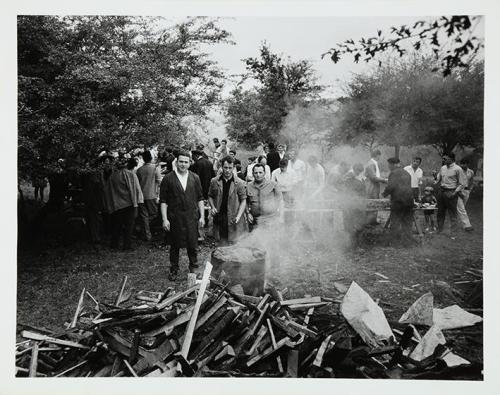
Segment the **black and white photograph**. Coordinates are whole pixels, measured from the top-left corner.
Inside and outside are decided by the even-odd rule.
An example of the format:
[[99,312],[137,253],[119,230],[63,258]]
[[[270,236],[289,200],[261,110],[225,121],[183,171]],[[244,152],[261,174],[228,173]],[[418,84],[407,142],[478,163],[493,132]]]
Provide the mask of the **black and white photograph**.
[[[407,14],[381,9],[376,13],[321,14],[321,3],[314,15],[265,12],[248,15],[197,11],[151,12],[102,11],[88,12],[15,12],[15,22],[15,95],[9,108],[15,109],[15,130],[8,131],[17,144],[17,197],[13,231],[12,299],[3,299],[15,312],[6,347],[15,351],[5,366],[12,372],[11,383],[55,381],[71,378],[110,379],[109,384],[147,378],[166,390],[179,379],[236,378],[265,385],[281,378],[282,393],[298,379],[306,386],[320,380],[323,390],[340,382],[394,381],[408,385],[424,381],[485,385],[486,355],[495,351],[484,336],[483,323],[497,313],[494,296],[486,306],[482,272],[497,264],[484,258],[485,222],[495,222],[485,203],[494,199],[485,186],[485,156],[494,161],[493,142],[485,143],[485,75],[496,71],[484,67],[493,49],[485,32],[486,24],[499,22],[485,13],[429,12],[424,6]],[[278,1],[276,7],[285,10],[288,2]]]

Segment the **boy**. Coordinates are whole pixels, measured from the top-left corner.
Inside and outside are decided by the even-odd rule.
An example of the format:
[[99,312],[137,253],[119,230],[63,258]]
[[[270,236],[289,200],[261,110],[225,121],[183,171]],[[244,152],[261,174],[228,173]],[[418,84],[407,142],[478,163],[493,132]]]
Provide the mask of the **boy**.
[[437,200],[433,193],[433,187],[428,186],[424,188],[424,193],[421,199],[421,202],[424,208],[424,215],[426,228],[425,229],[426,232],[430,231],[435,231],[436,229],[433,216],[434,212],[434,209],[432,209],[428,206],[437,206]]

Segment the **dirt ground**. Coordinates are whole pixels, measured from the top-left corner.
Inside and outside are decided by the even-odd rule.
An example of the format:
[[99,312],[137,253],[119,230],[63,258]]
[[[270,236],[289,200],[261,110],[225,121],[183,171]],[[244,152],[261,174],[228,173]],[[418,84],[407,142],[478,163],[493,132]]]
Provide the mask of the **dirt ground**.
[[[389,321],[396,322],[404,311],[420,296],[429,291],[433,293],[435,307],[442,307],[457,304],[465,308],[476,308],[475,313],[482,315],[482,287],[479,302],[472,303],[470,295],[474,286],[482,283],[464,272],[472,268],[483,269],[482,199],[471,199],[468,210],[475,229],[472,233],[460,232],[454,240],[445,234],[426,234],[423,244],[409,248],[391,246],[380,226],[367,233],[368,240],[362,248],[351,252],[343,247],[345,234],[338,230],[330,232],[330,241],[319,244],[305,237],[287,241],[287,249],[280,254],[279,264],[268,268],[268,280],[281,288],[288,287],[287,298],[309,294],[341,299],[342,285],[347,287],[354,280],[376,300],[384,310]],[[161,235],[152,243],[137,241],[134,251],[114,251],[104,245],[95,248],[85,241],[65,245],[45,235],[47,239],[43,249],[24,244],[18,250],[17,309],[17,323],[60,330],[66,322],[71,321],[83,286],[99,301],[113,301],[124,275],[128,276],[128,286],[136,290],[162,291],[171,285],[180,290],[186,287],[187,259],[185,252],[181,253],[181,272],[174,285],[168,279],[168,248],[163,245]],[[483,343],[482,324],[470,328],[444,332],[445,336],[457,353],[467,359],[483,363]],[[200,263],[209,259],[213,245],[209,239],[200,247]],[[93,307],[88,298],[85,306]],[[461,284],[455,284],[461,281],[477,281]]]

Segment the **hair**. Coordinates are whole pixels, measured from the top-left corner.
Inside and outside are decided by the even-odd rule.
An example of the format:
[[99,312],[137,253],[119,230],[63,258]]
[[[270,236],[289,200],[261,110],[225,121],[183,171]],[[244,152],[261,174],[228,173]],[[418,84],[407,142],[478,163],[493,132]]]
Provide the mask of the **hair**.
[[378,149],[371,151],[371,157],[373,158],[377,156],[381,155],[381,151]]
[[391,164],[395,165],[400,163],[400,162],[399,158],[394,157],[390,157],[392,158],[387,159],[387,161],[390,165]]
[[272,142],[271,141],[268,145],[268,147],[271,151],[272,150],[275,148],[275,144]]
[[226,139],[222,139],[221,142],[222,143],[223,143],[227,144],[227,140]]
[[143,159],[145,163],[148,163],[152,161],[152,155],[150,151],[148,149],[141,154]]
[[364,171],[364,168],[363,164],[359,163],[355,163],[353,166],[353,171],[358,172],[360,173]]
[[216,141],[218,144],[219,140],[217,137],[216,137],[214,138],[213,139],[214,144]]
[[280,167],[283,166],[288,166],[288,159],[284,158],[279,161],[279,165]]
[[236,151],[233,149],[232,148],[229,152],[230,153],[234,153],[232,154],[236,155]]
[[412,159],[414,160],[418,160],[420,164],[421,162],[422,164],[422,158],[420,157],[416,156]]
[[253,162],[256,158],[256,156],[251,156],[247,158],[249,159],[248,160],[252,161]]
[[262,164],[258,163],[254,165],[252,169],[252,174],[255,170],[255,168],[260,167],[262,168],[265,173],[265,166]]
[[234,159],[230,156],[229,155],[220,160],[220,165],[222,166],[225,164],[223,163],[234,164]]
[[178,160],[179,156],[185,156],[189,158],[190,158],[189,152],[184,150],[179,149],[175,154],[175,156]]
[[137,162],[135,158],[129,158],[126,164],[127,169],[130,170],[134,169],[137,165]]
[[240,172],[242,168],[241,164],[237,164],[235,165],[237,172]]
[[284,149],[285,145],[284,143],[278,143],[277,146],[279,146],[277,147],[282,146]]
[[467,164],[467,166],[470,162],[469,160],[464,158],[465,159],[461,159],[460,164]]
[[446,156],[453,160],[454,162],[455,160],[455,154],[452,152],[448,152],[450,153],[445,153],[444,152],[443,157]]
[[203,153],[198,150],[195,150],[191,151],[191,153],[193,158],[197,158],[203,156],[202,154]]

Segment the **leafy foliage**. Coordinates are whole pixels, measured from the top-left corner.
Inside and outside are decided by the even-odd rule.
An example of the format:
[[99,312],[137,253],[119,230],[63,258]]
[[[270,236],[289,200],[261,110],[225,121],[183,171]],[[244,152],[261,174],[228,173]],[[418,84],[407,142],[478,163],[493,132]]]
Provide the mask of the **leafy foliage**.
[[219,68],[200,48],[204,45],[229,41],[229,33],[217,27],[214,21],[201,18],[190,19],[169,28],[156,27],[157,18],[136,18],[117,16],[81,16],[77,17],[19,16],[18,21],[18,70],[19,168],[20,176],[25,178],[44,167],[48,171],[58,158],[62,157],[79,166],[95,157],[99,150],[159,142],[182,143],[186,132],[182,120],[188,116],[203,117],[212,106],[218,103],[224,75]]
[[289,111],[296,105],[318,97],[319,92],[323,89],[316,82],[315,73],[310,62],[306,60],[295,61],[287,60],[277,54],[272,53],[267,45],[262,44],[259,58],[249,58],[244,60],[248,71],[248,76],[256,80],[258,85],[255,89],[244,90],[240,84],[232,92],[226,103],[227,129],[229,138],[252,145],[260,141],[275,142],[279,137],[283,122]]
[[[328,56],[335,63],[339,62],[344,55],[352,54],[355,64],[361,60],[368,62],[378,58],[380,65],[382,61],[377,57],[381,54],[390,51],[395,52],[401,57],[413,49],[417,51],[424,47],[429,46],[436,57],[440,59],[440,65],[435,70],[441,70],[443,76],[448,76],[456,67],[465,67],[479,50],[484,46],[484,40],[474,35],[474,29],[481,19],[481,16],[443,16],[431,21],[418,21],[412,26],[403,25],[398,27],[392,27],[388,36],[384,36],[381,30],[377,30],[377,35],[369,38],[362,38],[356,42],[350,39],[338,44],[321,56]],[[445,42],[448,49],[443,50]]]
[[346,96],[341,100],[342,104],[338,113],[340,125],[330,136],[330,141],[340,141],[353,145],[362,144],[370,148],[378,144],[385,144],[397,147],[421,144],[431,144],[440,152],[451,151],[457,146],[481,146],[483,141],[483,97],[484,83],[483,66],[481,62],[475,63],[466,68],[453,71],[449,76],[444,77],[432,71],[435,64],[433,59],[416,55],[405,60],[395,59],[385,61],[383,65],[366,74],[356,75],[346,87]]

